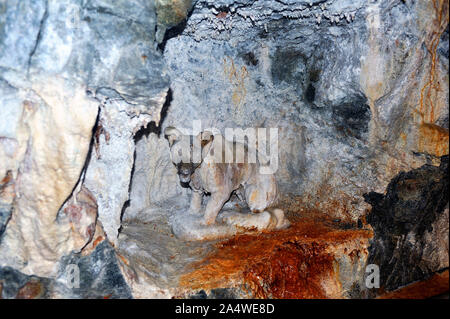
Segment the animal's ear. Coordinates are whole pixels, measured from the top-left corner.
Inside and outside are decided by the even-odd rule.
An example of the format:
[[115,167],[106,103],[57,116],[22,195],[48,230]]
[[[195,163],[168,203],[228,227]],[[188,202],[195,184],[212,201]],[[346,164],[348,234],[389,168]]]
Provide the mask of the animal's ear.
[[170,126],[165,129],[164,132],[165,137],[168,139],[170,147],[171,146],[172,146],[174,142],[180,138],[182,134],[181,133],[179,130],[174,127]]
[[204,147],[214,140],[214,135],[209,131],[205,131],[201,133],[201,146],[203,150],[204,148]]

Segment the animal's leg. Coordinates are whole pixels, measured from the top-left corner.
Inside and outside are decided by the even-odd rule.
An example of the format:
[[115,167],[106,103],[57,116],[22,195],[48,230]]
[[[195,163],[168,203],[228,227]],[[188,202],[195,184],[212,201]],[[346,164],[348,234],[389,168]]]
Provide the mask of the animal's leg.
[[267,210],[257,214],[249,213],[251,214],[238,214],[234,213],[228,214],[226,212],[224,217],[222,217],[223,221],[228,224],[250,229],[252,228],[256,228],[260,230],[284,229],[290,226],[290,222],[285,218],[284,213],[281,209],[274,209],[272,210]]
[[277,195],[277,187],[276,182],[273,176],[269,175],[259,175],[255,184],[247,184],[245,187],[245,195],[246,201],[248,205],[253,212],[261,212],[274,203]]
[[276,221],[275,229],[282,229],[286,228],[290,226],[290,224],[289,220],[285,217],[284,212],[283,210],[275,208],[271,212],[274,217],[275,217]]
[[193,191],[191,197],[190,207],[190,211],[195,214],[199,214],[201,210],[202,198],[202,193]]
[[233,213],[226,214],[222,219],[226,224],[250,229],[255,228],[261,230],[268,229],[272,221],[272,218],[269,212],[265,211],[258,214],[251,213],[247,214]]
[[267,202],[265,197],[265,193],[255,185],[247,185],[245,188],[245,198],[248,205],[251,211],[256,213],[264,211],[264,210],[267,206]]
[[231,193],[232,192],[218,192],[212,194],[210,200],[209,200],[205,210],[204,217],[202,224],[206,225],[210,225],[215,223],[215,220],[220,210],[228,199]]

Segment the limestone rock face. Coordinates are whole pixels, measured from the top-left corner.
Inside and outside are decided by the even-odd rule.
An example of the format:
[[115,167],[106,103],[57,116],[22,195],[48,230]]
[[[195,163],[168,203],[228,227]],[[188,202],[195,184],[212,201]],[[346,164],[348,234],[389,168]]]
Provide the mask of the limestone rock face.
[[16,123],[10,123],[17,126],[12,139],[17,145],[9,161],[2,161],[2,173],[11,172],[14,181],[15,197],[13,201],[12,215],[4,235],[0,248],[0,260],[3,265],[11,264],[29,274],[49,274],[61,256],[75,247],[70,235],[70,225],[66,223],[58,223],[57,218],[58,210],[69,196],[78,180],[88,153],[92,130],[97,114],[97,103],[87,96],[83,87],[75,82],[59,77],[48,76],[45,80],[36,78],[30,86],[21,88],[23,100],[13,107],[21,109]]
[[[152,215],[146,209],[150,207],[156,212],[158,210],[153,208],[161,206],[175,207],[175,198],[178,205],[182,206],[186,206],[189,199],[188,190],[180,185],[176,169],[171,160],[169,152],[169,145],[158,130],[151,131],[152,127],[148,132],[143,131],[137,136],[134,167],[130,188],[130,206],[125,209],[122,219],[123,221],[138,220],[145,222],[152,219]],[[170,201],[174,205],[169,205]]]
[[[29,276],[24,274],[17,270],[10,267],[0,267],[0,299],[9,299],[13,298],[22,299],[65,298],[92,298],[101,299],[132,298],[131,293],[129,288],[122,275],[117,257],[115,252],[111,245],[105,241],[97,246],[89,256],[82,256],[78,254],[71,254],[63,258],[60,264],[56,278],[51,278],[36,276],[35,275]],[[67,283],[71,278],[73,266],[77,266],[79,277],[74,284],[78,286],[73,289]]]
[[[173,297],[179,296],[348,297],[375,296],[363,290],[365,263],[380,264],[383,287],[390,291],[448,266],[448,197],[439,195],[449,182],[445,175],[449,149],[449,56],[448,1],[281,0],[91,0],[42,0],[30,1],[8,0],[0,1],[0,297]],[[275,128],[278,135],[277,151],[276,175],[280,196],[277,208],[282,208],[294,227],[276,234],[267,231],[263,237],[281,250],[271,251],[250,241],[259,234],[241,234],[240,240],[246,240],[239,257],[252,255],[254,263],[231,263],[213,241],[187,243],[173,235],[173,221],[183,222],[192,190],[180,184],[163,132],[168,125],[192,130],[196,120],[201,129],[214,128],[224,135],[226,128]],[[79,296],[66,288],[65,266],[79,261],[87,283]],[[225,268],[217,268],[213,261],[237,267],[232,281]],[[316,265],[315,286],[308,286],[301,271],[314,273]],[[249,295],[241,289],[243,275],[254,291]],[[185,270],[206,260],[210,268]],[[229,209],[243,204],[233,197]],[[277,280],[284,280],[287,288],[280,291]],[[220,282],[214,280],[218,269],[223,272]]]
[[[134,155],[134,132],[152,121],[158,123],[168,87],[168,79],[163,74],[163,60],[153,44],[156,19],[153,2],[140,2],[91,1],[87,5],[77,1],[35,1],[31,4],[14,1],[0,3],[0,101],[1,105],[0,130],[1,228],[6,228],[0,246],[0,264],[12,266],[28,274],[55,276],[59,259],[74,250],[79,251],[93,238],[98,212],[99,218],[112,242],[116,241],[123,204],[128,198],[130,177]],[[83,187],[92,197],[86,210],[69,203],[69,219],[60,209],[66,201],[77,201],[78,191]],[[74,189],[79,190],[69,199]]]
[[124,102],[106,101],[105,105],[101,107],[97,126],[94,135],[93,147],[84,178],[83,184],[92,191],[97,199],[99,219],[102,223],[106,234],[112,243],[117,243],[118,230],[121,224],[122,211],[129,196],[130,184],[135,155],[135,144],[133,136],[141,127],[145,127],[149,122],[154,121],[158,122],[159,114],[157,110],[164,104],[166,92],[162,91],[155,99],[150,110],[155,110],[154,114]]
[[193,2],[196,1],[188,0],[155,0],[155,4],[157,16],[157,32],[156,34],[157,42],[160,43],[163,41],[165,36],[170,28],[175,27],[184,21],[192,8]]
[[381,287],[387,290],[391,290],[430,276],[435,272],[449,267],[448,207],[449,199],[447,190],[449,185],[448,172],[448,156],[444,156],[439,167],[425,165],[409,172],[402,172],[391,181],[384,195],[372,192],[366,195],[366,199],[374,207],[368,217],[368,221],[374,229],[375,237],[369,249],[370,253],[369,262],[379,265],[381,277]]
[[[444,49],[447,42],[446,19],[439,17],[439,12],[448,12],[448,4],[441,0],[436,12],[431,2],[389,2],[368,3],[364,1],[261,1],[197,1],[183,31],[165,43],[164,55],[171,81],[173,97],[163,125],[192,129],[194,120],[201,120],[203,129],[215,127],[223,133],[225,128],[274,127],[279,129],[279,167],[276,174],[282,193],[298,196],[305,205],[323,210],[339,219],[356,221],[369,207],[361,195],[372,190],[381,192],[398,172],[424,165],[427,155],[438,156],[448,153],[448,59]],[[439,160],[433,156],[433,160],[438,166]]]

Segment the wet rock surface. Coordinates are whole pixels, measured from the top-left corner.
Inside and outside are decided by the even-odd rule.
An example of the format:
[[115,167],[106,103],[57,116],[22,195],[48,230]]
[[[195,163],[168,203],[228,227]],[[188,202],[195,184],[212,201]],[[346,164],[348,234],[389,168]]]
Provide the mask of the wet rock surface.
[[[446,42],[446,19],[438,17],[449,9],[445,2],[427,3],[395,1],[369,4],[361,1],[289,2],[262,1],[196,1],[183,30],[165,42],[163,55],[171,81],[172,98],[162,128],[170,126],[192,129],[194,120],[201,120],[202,128],[215,127],[223,133],[224,128],[279,127],[279,167],[276,173],[281,192],[288,197],[297,196],[310,208],[320,208],[327,214],[348,222],[355,222],[371,207],[363,200],[363,194],[373,190],[382,192],[394,176],[425,164],[427,155],[440,156],[448,152],[448,96],[444,94],[448,89],[448,56],[442,48]],[[150,162],[143,162],[137,156],[136,165],[160,177],[174,190],[179,186],[174,174],[153,164],[167,160],[169,151],[163,148]],[[149,146],[143,159],[155,156],[151,151],[163,142],[164,136],[150,133]],[[164,189],[156,196],[160,181],[150,181],[151,195],[160,200],[174,195]],[[132,193],[127,214],[133,215],[133,201],[143,202]],[[439,48],[426,50],[439,40]],[[415,82],[405,80],[411,78],[421,79]],[[440,85],[444,86],[441,91],[435,89]]]
[[[14,184],[15,201],[2,191],[0,201],[12,205],[12,215],[2,206],[1,228],[9,220],[0,245],[0,265],[14,267],[30,275],[55,276],[60,258],[72,251],[79,251],[97,236],[82,234],[80,239],[72,230],[87,227],[98,218],[111,242],[116,242],[122,209],[127,200],[134,158],[134,133],[152,121],[158,124],[168,88],[168,78],[164,71],[164,62],[155,42],[156,16],[154,2],[76,1],[41,1],[30,3],[4,0],[0,5],[0,102],[3,106],[0,121],[0,179],[10,174]],[[62,218],[60,211],[63,204],[75,198],[82,184],[92,193],[95,210],[80,210],[78,218]],[[86,218],[92,221],[87,225],[81,224]]]
[[12,211],[12,207],[8,205],[1,205],[0,208],[0,236],[2,235],[11,216]]
[[[162,208],[155,207],[151,213],[152,219],[145,222],[125,222],[119,237],[118,253],[123,257],[122,269],[132,290],[133,296],[137,298],[170,298],[174,296],[184,296],[187,290],[179,287],[179,277],[190,263],[204,258],[212,249],[212,242],[203,241],[199,242],[187,242],[176,238],[172,232],[169,220],[174,214]],[[198,291],[191,291],[192,295]]]
[[[7,299],[33,299],[56,298],[96,298],[100,299],[121,298],[132,298],[131,292],[123,277],[118,264],[115,252],[111,245],[105,241],[97,246],[93,253],[88,256],[81,256],[77,254],[70,255],[63,258],[59,273],[56,279],[36,276],[29,276],[18,271],[10,267],[0,267],[0,298]],[[73,273],[66,273],[68,265],[76,265],[79,270],[79,287],[68,284],[69,278]],[[76,282],[71,281],[73,285]]]
[[295,222],[289,229],[252,235],[238,235],[229,240],[223,241],[215,245],[215,250],[205,258],[190,265],[186,273],[181,276],[180,281],[181,286],[193,288],[202,287],[212,289],[226,286],[243,291],[254,298],[341,298],[350,297],[358,287],[363,285],[365,265],[368,254],[368,239],[373,235],[367,230],[348,230],[336,228],[330,221],[326,222],[305,218]]
[[425,298],[442,299],[449,299],[449,271],[448,269],[444,271],[436,273],[428,279],[416,282],[406,286],[407,287],[402,287],[392,292],[384,294],[379,298],[386,299],[421,299]]
[[[154,297],[197,298],[202,299],[213,298],[336,298],[361,297],[365,278],[365,266],[368,255],[368,239],[373,235],[369,230],[359,229],[343,229],[331,220],[299,219],[289,229],[259,234],[238,235],[229,240],[192,242],[177,239],[171,232],[170,225],[164,214],[154,212],[155,219],[144,224],[125,224],[119,239],[120,245],[118,252],[126,262],[124,269],[132,269],[132,273],[124,270],[125,274],[129,273],[128,281],[135,297]],[[144,281],[147,289],[141,290]]]
[[[0,295],[4,298],[95,298],[192,297],[357,298],[377,295],[364,289],[364,268],[367,263],[380,264],[383,290],[389,290],[427,277],[448,266],[448,198],[446,194],[449,141],[448,104],[448,1],[276,0],[187,0],[123,1],[101,0],[23,1],[9,0],[0,2]],[[293,224],[292,230],[237,235],[224,242],[210,241],[188,243],[173,236],[173,220],[182,220],[192,190],[181,185],[170,158],[168,145],[162,133],[167,125],[190,130],[194,120],[200,120],[203,128],[278,128],[278,169],[276,173],[281,195],[279,204]],[[81,269],[82,287],[77,291],[67,288],[65,268],[74,263]],[[367,230],[366,219],[375,232]]]
[[73,289],[74,298],[100,298],[104,299],[127,298],[132,298],[131,291],[123,276],[119,266],[118,258],[114,249],[108,241],[102,241],[91,254],[84,256],[77,254],[73,254],[62,258],[61,265],[58,275],[58,280],[65,281],[70,274],[65,273],[68,265],[75,265],[78,267],[80,276],[79,288]]
[[368,263],[377,264],[380,268],[380,282],[381,288],[390,291],[410,283],[428,278],[435,272],[449,267],[449,228],[448,205],[449,201],[448,188],[449,184],[448,171],[448,156],[441,157],[441,163],[439,167],[425,165],[412,171],[399,173],[390,183],[385,195],[373,192],[365,195],[366,200],[372,205],[372,210],[367,217],[367,222],[373,227],[375,235],[371,243]]
[[48,297],[47,291],[49,284],[50,280],[33,276],[28,276],[13,269],[9,267],[0,267],[0,284],[2,287],[0,298],[6,299],[11,298],[25,299],[42,298]]
[[203,290],[201,290],[198,292],[194,294],[187,296],[187,298],[192,299],[239,299],[246,295],[244,294],[243,294],[241,290],[234,288],[219,288],[215,289],[211,289],[208,293]]

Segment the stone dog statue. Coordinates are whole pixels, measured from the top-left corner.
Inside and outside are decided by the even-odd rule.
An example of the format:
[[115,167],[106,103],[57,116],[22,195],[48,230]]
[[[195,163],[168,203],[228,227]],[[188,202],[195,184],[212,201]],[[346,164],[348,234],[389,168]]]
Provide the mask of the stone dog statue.
[[[223,206],[229,199],[234,190],[239,199],[244,199],[253,213],[247,214],[233,214],[222,219],[228,224],[246,228],[269,229],[280,229],[288,227],[291,223],[285,218],[283,210],[269,208],[275,201],[277,197],[277,185],[273,174],[261,174],[259,168],[259,162],[253,163],[246,162],[242,163],[227,163],[223,161],[226,151],[232,152],[234,159],[238,143],[229,141],[219,134],[214,135],[208,131],[202,132],[196,136],[184,135],[177,129],[173,127],[167,127],[164,132],[169,142],[172,161],[176,167],[181,183],[188,183],[192,190],[192,194],[190,208],[191,212],[197,214],[201,213],[203,195],[209,193],[211,196],[206,206],[201,225],[214,225],[217,216]],[[193,162],[192,155],[196,145],[201,148],[197,154],[202,157]],[[189,158],[180,159],[180,151],[183,147]],[[250,152],[248,145],[240,145],[246,152]]]

